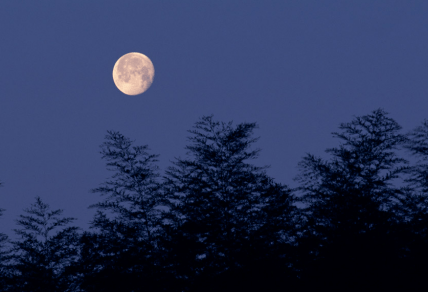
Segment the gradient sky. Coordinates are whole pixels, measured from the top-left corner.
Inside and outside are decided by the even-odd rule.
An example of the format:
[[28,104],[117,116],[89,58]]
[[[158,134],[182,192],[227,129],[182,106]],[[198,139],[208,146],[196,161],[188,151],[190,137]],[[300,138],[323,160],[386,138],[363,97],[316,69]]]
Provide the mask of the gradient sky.
[[[140,144],[148,144],[152,152],[160,155],[161,175],[175,157],[184,157],[189,128],[202,116],[213,114],[216,120],[240,122],[256,122],[260,125],[255,134],[261,138],[255,146],[262,149],[257,165],[272,165],[266,172],[278,181],[294,187],[298,163],[307,152],[322,156],[326,148],[339,145],[330,133],[337,130],[340,123],[352,120],[354,115],[365,115],[381,106],[407,131],[419,125],[428,115],[428,5],[426,0],[356,0],[256,1],[220,0],[88,1],[37,1],[1,0],[0,5],[0,180],[4,185],[0,189],[0,207],[6,210],[0,221],[0,231],[11,235],[17,216],[39,196],[54,208],[64,208],[66,216],[78,217],[76,224],[86,229],[94,213],[88,206],[100,200],[100,195],[89,193],[110,175],[98,151],[108,130],[116,130]],[[151,88],[140,96],[126,96],[117,89],[112,78],[112,69],[118,58],[129,52],[141,52],[151,59],[155,68],[155,78]]]

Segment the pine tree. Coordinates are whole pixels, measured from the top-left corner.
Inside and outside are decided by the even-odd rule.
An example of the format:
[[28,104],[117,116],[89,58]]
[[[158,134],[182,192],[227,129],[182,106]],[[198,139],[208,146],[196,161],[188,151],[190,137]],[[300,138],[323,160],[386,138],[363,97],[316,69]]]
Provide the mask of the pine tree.
[[407,134],[407,139],[405,142],[405,148],[418,160],[407,172],[409,176],[405,181],[408,183],[406,190],[407,197],[405,199],[409,204],[410,209],[409,213],[421,214],[421,218],[427,218],[427,209],[428,203],[427,199],[428,193],[428,126],[426,119],[422,124]]
[[74,290],[70,287],[72,277],[67,273],[70,266],[77,261],[79,251],[77,227],[66,227],[75,219],[68,217],[61,217],[62,209],[51,210],[48,204],[43,203],[40,197],[36,197],[36,201],[29,209],[25,209],[26,215],[20,215],[17,224],[22,228],[14,230],[21,240],[12,241],[14,248],[13,265],[15,286],[11,288],[15,291],[57,291]]
[[[90,207],[98,209],[91,226],[98,231],[95,235],[86,234],[83,244],[87,259],[81,261],[92,263],[95,258],[101,268],[87,273],[84,281],[87,290],[147,291],[153,290],[156,283],[156,271],[159,270],[156,260],[158,248],[157,242],[162,225],[161,214],[162,197],[159,188],[157,168],[155,164],[157,155],[149,155],[147,146],[132,146],[133,142],[118,132],[109,131],[105,141],[101,147],[102,158],[107,160],[108,169],[115,172],[112,177],[92,192],[106,196],[105,200]],[[124,282],[118,283],[116,279],[120,277]],[[96,251],[90,247],[97,247]],[[95,288],[93,284],[99,284]]]
[[[173,167],[168,168],[165,187],[171,203],[171,213],[172,233],[176,232],[172,260],[177,259],[176,266],[178,278],[186,279],[197,282],[193,290],[241,290],[246,283],[241,283],[241,287],[231,287],[232,278],[239,285],[238,277],[245,268],[250,270],[250,264],[255,257],[267,257],[261,255],[261,249],[269,249],[269,243],[290,241],[288,235],[292,208],[287,187],[276,184],[265,173],[265,167],[257,167],[247,162],[258,157],[259,149],[251,149],[252,144],[258,140],[252,137],[253,130],[257,127],[255,123],[242,123],[233,128],[232,122],[226,123],[214,121],[211,115],[203,118],[195,124],[194,129],[189,131],[192,135],[189,139],[190,143],[187,147],[189,159],[176,159]],[[270,233],[268,242],[263,232],[264,229]]]
[[407,134],[407,139],[404,143],[405,148],[412,154],[416,162],[406,170],[408,176],[404,178],[407,185],[402,188],[402,194],[396,207],[396,213],[398,216],[398,220],[396,224],[396,231],[397,236],[395,242],[401,245],[401,249],[402,259],[401,266],[409,269],[403,271],[402,279],[411,285],[403,286],[403,291],[428,291],[428,178],[428,155],[427,151],[428,135],[428,130],[427,119],[422,124]]
[[[9,290],[12,276],[10,275],[11,271],[9,267],[10,253],[10,247],[8,247],[9,241],[9,240],[6,234],[2,233],[0,233],[0,291],[5,291]],[[1,217],[4,211],[4,209],[0,209],[0,217]],[[1,182],[0,185],[1,187]]]
[[[341,132],[334,132],[333,136],[342,140],[339,147],[326,150],[333,157],[328,162],[309,154],[300,162],[301,172],[297,179],[301,184],[302,200],[307,206],[304,213],[308,219],[305,235],[301,240],[301,247],[307,247],[310,251],[309,259],[317,262],[306,262],[303,266],[314,270],[307,270],[308,278],[313,280],[314,287],[308,290],[349,290],[366,291],[387,290],[385,282],[398,274],[399,258],[401,247],[397,242],[397,233],[393,233],[397,227],[396,206],[404,194],[398,182],[399,178],[409,169],[407,161],[395,152],[406,140],[405,136],[399,133],[401,127],[382,110],[378,109],[367,115],[355,118],[352,122],[340,124]],[[393,287],[394,282],[389,282]]]

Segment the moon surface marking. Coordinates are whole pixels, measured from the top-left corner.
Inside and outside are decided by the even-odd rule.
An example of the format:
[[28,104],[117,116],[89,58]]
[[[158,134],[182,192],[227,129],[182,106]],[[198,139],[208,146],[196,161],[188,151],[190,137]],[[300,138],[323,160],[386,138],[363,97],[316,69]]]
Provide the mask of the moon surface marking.
[[153,64],[149,58],[145,55],[137,52],[133,52],[124,55],[118,59],[113,68],[113,80],[118,89],[125,94],[130,95],[138,95],[149,89],[153,81],[155,72]]

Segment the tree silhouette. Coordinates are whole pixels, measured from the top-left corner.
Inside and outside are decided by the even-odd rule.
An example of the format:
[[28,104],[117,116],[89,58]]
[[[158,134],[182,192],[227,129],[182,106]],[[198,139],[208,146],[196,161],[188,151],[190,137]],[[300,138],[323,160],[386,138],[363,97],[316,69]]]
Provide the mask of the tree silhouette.
[[408,138],[405,144],[406,149],[410,151],[415,158],[417,158],[417,162],[408,170],[409,177],[405,181],[409,183],[408,190],[412,191],[412,198],[407,198],[407,201],[412,203],[415,206],[416,212],[427,212],[427,203],[428,181],[428,125],[426,119],[422,124],[406,135]]
[[[10,260],[10,249],[7,244],[9,244],[7,235],[3,233],[0,233],[0,290],[3,291],[9,290],[11,286],[11,281],[12,277],[10,268],[8,264]],[[0,209],[0,217],[3,215],[4,209]],[[1,187],[1,183],[0,181],[0,185]]]
[[17,224],[23,228],[14,230],[21,240],[13,241],[14,249],[13,264],[15,284],[13,291],[63,291],[69,289],[72,282],[67,269],[77,260],[78,254],[78,248],[77,244],[78,238],[77,227],[69,227],[58,230],[58,228],[66,226],[76,219],[68,217],[60,217],[63,211],[59,209],[57,210],[51,210],[47,204],[43,203],[40,197],[36,197],[36,201],[29,209],[25,209],[26,215],[20,215]]
[[[161,219],[161,213],[162,197],[159,191],[159,187],[156,162],[157,155],[149,155],[147,146],[132,146],[132,141],[118,132],[109,131],[105,141],[101,147],[102,158],[107,160],[108,169],[115,172],[113,176],[92,192],[107,196],[105,200],[92,206],[97,212],[92,223],[92,227],[97,229],[99,235],[92,235],[86,234],[83,243],[87,259],[82,261],[91,262],[98,261],[101,269],[97,271],[88,272],[83,286],[88,290],[145,291],[150,290],[156,281],[155,272],[159,269],[156,264],[157,244],[158,238],[162,224]],[[119,277],[125,282],[116,282]],[[98,287],[90,287],[96,283]]]
[[[339,146],[327,150],[328,160],[307,154],[300,163],[299,187],[292,190],[267,175],[266,168],[251,164],[261,150],[253,148],[258,139],[253,137],[256,123],[233,124],[215,121],[212,116],[201,117],[191,129],[186,159],[176,158],[162,179],[158,173],[157,155],[150,154],[147,146],[137,146],[119,132],[109,131],[101,148],[102,157],[113,175],[92,192],[102,195],[102,200],[89,207],[97,209],[89,230],[78,235],[78,228],[69,226],[74,218],[61,217],[62,210],[52,210],[39,197],[17,222],[21,229],[14,229],[20,240],[10,241],[0,233],[0,291],[427,291],[428,278],[427,225],[427,121],[404,136],[400,133],[401,127],[380,108],[367,115],[356,117],[349,123],[342,123],[333,136],[341,141]],[[417,160],[412,165],[400,155],[399,149],[408,150]]]
[[8,266],[7,267],[8,256],[8,252],[5,247],[7,242],[8,238],[5,234],[1,233],[0,234],[0,289],[1,291],[5,291],[9,290],[10,286],[10,280],[12,277],[10,274],[10,270]]
[[[190,144],[186,147],[190,159],[176,159],[173,167],[168,168],[165,186],[171,202],[171,217],[173,232],[176,231],[174,255],[170,256],[170,260],[177,258],[176,266],[178,278],[194,280],[196,283],[192,290],[241,290],[246,283],[241,283],[241,287],[231,287],[231,278],[239,278],[240,272],[256,257],[253,253],[261,253],[260,249],[267,241],[288,242],[288,231],[284,219],[293,208],[290,204],[289,191],[285,186],[274,184],[264,171],[264,167],[256,167],[246,161],[257,158],[259,150],[250,150],[251,145],[258,140],[251,137],[256,123],[242,123],[233,128],[232,122],[226,123],[214,121],[212,116],[206,116],[196,123],[193,130],[188,131],[193,135],[189,138]],[[258,234],[262,229],[272,232],[269,239],[264,239],[264,235]]]
[[308,205],[304,212],[308,218],[308,224],[305,235],[301,240],[301,245],[310,251],[312,263],[305,263],[308,279],[313,281],[314,286],[309,290],[353,290],[360,291],[397,290],[399,286],[406,285],[409,280],[404,280],[401,257],[404,246],[404,234],[400,232],[397,214],[397,206],[403,196],[403,190],[394,182],[409,169],[406,160],[398,156],[396,151],[407,139],[398,132],[402,128],[382,110],[378,108],[369,115],[357,117],[350,123],[344,123],[340,125],[341,133],[333,132],[333,136],[342,140],[340,147],[326,150],[333,158],[328,162],[309,154],[300,162],[301,172],[297,179],[301,184],[299,189],[303,192],[302,201]]
[[405,147],[417,160],[411,167],[406,170],[408,176],[404,181],[409,184],[402,189],[403,193],[397,206],[396,212],[400,217],[399,226],[401,234],[397,242],[400,242],[403,248],[402,252],[404,256],[403,261],[403,266],[411,268],[404,272],[403,278],[414,284],[420,284],[413,289],[418,290],[427,291],[428,277],[428,187],[428,155],[427,151],[428,135],[428,130],[427,119],[422,124],[407,134],[407,139],[405,142]]

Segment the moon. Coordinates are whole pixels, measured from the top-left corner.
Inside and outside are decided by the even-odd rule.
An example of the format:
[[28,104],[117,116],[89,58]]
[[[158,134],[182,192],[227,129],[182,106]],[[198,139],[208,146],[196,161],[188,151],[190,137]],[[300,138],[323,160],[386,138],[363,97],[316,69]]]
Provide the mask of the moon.
[[115,64],[113,70],[113,80],[118,89],[125,94],[130,95],[138,95],[149,89],[153,81],[155,72],[153,64],[147,56],[143,54],[135,52],[131,52],[120,57]]

